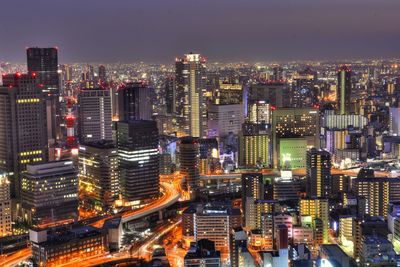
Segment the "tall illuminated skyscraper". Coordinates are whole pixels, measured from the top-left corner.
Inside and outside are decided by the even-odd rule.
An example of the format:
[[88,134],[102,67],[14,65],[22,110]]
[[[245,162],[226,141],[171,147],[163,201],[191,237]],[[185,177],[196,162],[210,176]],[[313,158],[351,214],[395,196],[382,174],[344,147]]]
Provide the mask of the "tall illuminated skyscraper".
[[272,164],[271,151],[271,135],[270,128],[265,124],[260,124],[244,123],[242,126],[242,130],[239,134],[239,165],[247,167],[267,167]]
[[195,137],[207,137],[207,119],[205,99],[204,95],[206,91],[205,59],[199,54],[191,54],[185,54],[183,58],[177,58],[175,63],[176,69],[176,98],[175,96],[176,104],[176,115],[185,117],[185,124],[181,128],[185,134]]
[[37,85],[37,74],[34,73],[28,74],[17,73],[13,74],[3,75],[3,85],[0,89],[0,148],[0,165],[0,169],[6,172],[9,176],[11,184],[11,197],[19,197],[20,191],[20,173],[25,170],[27,164],[38,163],[47,161],[48,157],[48,143],[46,125],[46,103],[43,94]]
[[119,173],[120,186],[124,200],[129,201],[141,201],[150,199],[159,195],[159,138],[157,126],[155,121],[136,120],[138,121],[117,122],[117,138]]
[[311,197],[328,197],[330,193],[331,177],[331,156],[328,151],[320,150],[313,148],[307,151],[307,166],[306,170],[307,174],[306,176],[307,180],[307,194]]
[[98,210],[106,210],[111,207],[113,203],[118,197],[119,190],[118,169],[118,155],[116,147],[111,140],[108,142],[94,142],[82,145],[79,146],[79,182],[83,197],[82,202],[85,207]]
[[80,142],[84,143],[105,140],[112,140],[112,123],[111,104],[110,91],[101,89],[82,89],[78,95],[78,102],[79,106],[78,111],[78,130]]
[[338,71],[338,76],[337,97],[337,101],[339,113],[340,115],[349,114],[351,111],[351,69],[346,65],[340,65]]

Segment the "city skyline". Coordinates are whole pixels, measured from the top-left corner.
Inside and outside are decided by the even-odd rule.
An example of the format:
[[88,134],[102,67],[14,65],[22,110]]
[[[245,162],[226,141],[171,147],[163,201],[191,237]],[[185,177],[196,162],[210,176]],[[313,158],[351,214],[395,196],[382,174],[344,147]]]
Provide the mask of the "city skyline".
[[0,266],[65,267],[128,266],[147,267],[329,267],[400,266],[400,55],[399,0],[358,0],[348,1],[292,0],[204,1],[176,0],[120,1],[98,0],[76,1],[23,1],[2,3],[0,55]]
[[[234,61],[256,62],[263,61],[312,60],[336,60],[370,58],[386,58],[399,57],[400,34],[396,19],[396,12],[400,7],[400,2],[391,0],[378,1],[341,1],[329,2],[312,0],[296,1],[247,1],[243,3],[223,0],[216,2],[206,1],[196,2],[171,0],[167,1],[125,2],[115,6],[108,1],[58,2],[45,0],[37,2],[22,1],[25,7],[18,12],[25,19],[14,20],[13,12],[4,12],[0,20],[2,36],[7,36],[7,41],[0,44],[0,61],[24,62],[20,52],[23,48],[32,46],[45,47],[60,46],[61,52],[60,62],[128,62],[141,61],[159,63],[168,63],[173,61],[174,57],[191,51],[200,53],[215,61],[229,62]],[[2,5],[4,10],[16,10],[21,3],[8,1]]]

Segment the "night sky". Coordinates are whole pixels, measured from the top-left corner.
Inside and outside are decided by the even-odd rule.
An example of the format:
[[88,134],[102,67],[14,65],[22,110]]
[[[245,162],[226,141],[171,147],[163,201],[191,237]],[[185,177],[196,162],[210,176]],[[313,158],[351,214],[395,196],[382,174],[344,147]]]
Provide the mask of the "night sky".
[[60,59],[61,63],[80,62],[132,62],[137,61],[171,63],[176,56],[192,51],[202,53],[211,61],[222,61],[229,62],[242,60],[251,62],[274,60],[311,59],[347,59],[393,57],[400,57],[400,0],[394,0],[148,0],[2,0],[0,7],[0,61],[4,60],[25,62],[25,46],[58,46],[60,50]]

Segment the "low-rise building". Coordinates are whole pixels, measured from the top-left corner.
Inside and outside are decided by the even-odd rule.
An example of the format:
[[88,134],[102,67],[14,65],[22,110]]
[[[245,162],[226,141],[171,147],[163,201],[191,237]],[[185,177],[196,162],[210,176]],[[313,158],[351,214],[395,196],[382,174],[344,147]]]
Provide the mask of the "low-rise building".
[[83,259],[97,255],[101,255],[108,251],[107,234],[102,230],[89,226],[84,226],[78,228],[68,229],[64,227],[52,229],[39,230],[31,229],[29,232],[29,237],[32,244],[32,254],[35,261],[39,266],[48,266],[46,267],[58,266],[62,264],[69,263],[74,260]]

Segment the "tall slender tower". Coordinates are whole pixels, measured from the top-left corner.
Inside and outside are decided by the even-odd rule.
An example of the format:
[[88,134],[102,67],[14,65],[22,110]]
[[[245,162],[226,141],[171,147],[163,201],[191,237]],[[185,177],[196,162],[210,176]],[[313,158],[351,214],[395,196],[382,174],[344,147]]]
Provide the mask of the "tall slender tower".
[[177,58],[176,61],[176,103],[176,115],[185,117],[185,123],[181,128],[185,134],[195,137],[206,137],[207,133],[206,124],[207,126],[206,113],[206,106],[204,94],[205,94],[206,90],[205,59],[199,54],[185,54],[183,58]]
[[60,106],[59,99],[60,93],[58,67],[58,48],[42,48],[32,47],[27,49],[27,65],[29,73],[36,73],[38,77],[37,78],[38,84],[42,91],[46,95],[47,124],[49,144],[53,143],[61,138],[60,122],[61,118]]
[[351,104],[350,106],[351,100],[351,69],[346,65],[340,65],[338,71],[338,76],[337,97],[337,102],[338,106],[339,114],[343,115],[345,114],[349,114],[351,110]]
[[37,74],[33,72],[29,74],[23,74],[19,73],[13,74],[3,75],[3,85],[0,89],[0,148],[0,165],[0,169],[6,172],[9,176],[11,184],[11,197],[19,197],[20,189],[20,176],[21,172],[26,170],[26,164],[40,163],[48,160],[48,143],[46,125],[46,104],[43,93],[39,89],[37,85]]
[[79,92],[78,101],[79,106],[78,111],[79,118],[78,122],[79,138],[82,143],[99,141],[102,140],[112,140],[112,123],[111,104],[110,91],[101,89],[84,89]]

